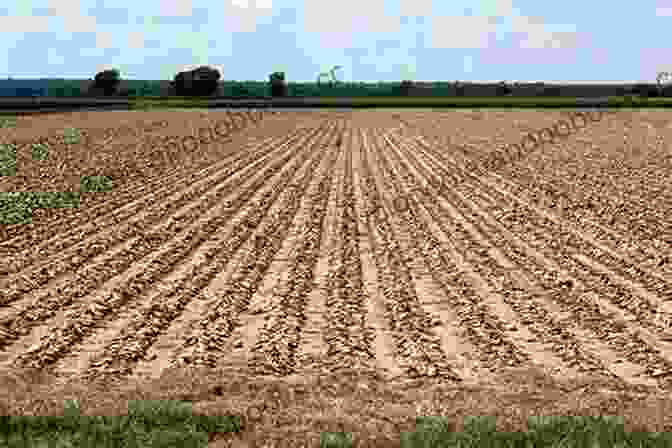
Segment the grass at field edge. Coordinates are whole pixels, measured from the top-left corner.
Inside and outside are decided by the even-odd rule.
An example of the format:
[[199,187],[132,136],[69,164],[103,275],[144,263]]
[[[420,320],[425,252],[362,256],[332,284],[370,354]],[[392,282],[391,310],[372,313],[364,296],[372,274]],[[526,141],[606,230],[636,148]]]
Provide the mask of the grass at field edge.
[[[31,446],[81,447],[85,446],[108,447],[206,447],[209,442],[241,431],[241,418],[236,416],[222,416],[214,417],[193,415],[191,403],[187,401],[161,400],[139,400],[128,402],[128,415],[114,416],[81,416],[78,400],[69,400],[65,402],[63,416],[0,416],[0,445],[9,448]],[[478,446],[537,447],[615,447],[672,446],[672,433],[625,432],[622,419],[618,417],[575,417],[569,416],[529,417],[527,432],[497,432],[495,417],[466,417],[463,431],[456,432],[446,418],[438,416],[417,417],[415,432],[402,433],[398,446],[402,448],[431,447],[474,447]],[[320,448],[343,448],[353,446],[353,435],[346,432],[323,432],[320,437]]]

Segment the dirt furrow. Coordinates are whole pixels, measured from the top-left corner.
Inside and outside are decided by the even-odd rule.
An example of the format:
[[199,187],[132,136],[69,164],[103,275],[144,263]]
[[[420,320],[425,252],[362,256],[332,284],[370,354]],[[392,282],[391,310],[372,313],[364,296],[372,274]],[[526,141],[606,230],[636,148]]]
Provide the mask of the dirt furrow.
[[[654,291],[661,282],[672,282],[672,277],[664,273],[654,264],[664,260],[667,251],[659,246],[649,243],[649,238],[643,239],[637,238],[631,233],[624,233],[618,232],[588,218],[583,218],[561,208],[556,208],[557,212],[561,214],[565,225],[568,229],[596,247],[607,256],[612,257],[614,266],[621,264],[632,265],[633,275],[637,275],[645,282],[649,282],[651,287]],[[492,178],[508,192],[522,200],[530,197],[527,201],[532,207],[533,201],[548,202],[552,205],[562,205],[561,198],[554,187],[549,186],[545,192],[546,196],[541,195],[510,180],[506,177],[494,174]],[[547,210],[548,216],[554,216],[555,210]],[[649,264],[648,268],[640,265]],[[544,197],[551,197],[546,201]],[[541,188],[545,187],[542,181]],[[537,208],[544,209],[543,205]],[[639,246],[644,246],[640,250]]]
[[[624,238],[612,239],[609,234],[601,236],[615,247],[621,247],[625,241],[638,243],[625,248],[641,261],[646,261],[645,255],[655,255],[659,251],[669,252],[672,234],[667,223],[672,221],[669,204],[660,204],[663,191],[658,191],[658,199],[643,203],[644,199],[624,192],[619,182],[606,180],[608,175],[595,178],[584,173],[578,175],[574,172],[556,171],[550,179],[543,173],[531,167],[516,167],[515,173],[500,173],[512,193],[521,196],[530,193],[523,185],[534,185],[540,200],[557,207],[565,218],[582,227],[587,223],[592,227],[591,232],[600,227],[612,228],[612,234],[617,232]],[[625,170],[619,175],[633,183],[637,183],[638,174],[630,174]],[[639,182],[642,188],[653,189],[650,185],[643,179]],[[631,223],[636,217],[638,224]],[[664,181],[656,181],[664,186]],[[596,181],[602,185],[595,187]],[[590,191],[584,188],[590,185]]]
[[[240,315],[247,310],[250,300],[257,290],[273,259],[287,236],[301,202],[301,195],[288,193],[285,199],[289,202],[285,207],[280,208],[266,220],[262,224],[251,251],[245,256],[227,284],[215,293],[217,297],[207,314],[193,326],[194,331],[175,352],[175,366],[192,365],[200,365],[215,366],[227,354],[222,351],[235,328],[239,325]],[[320,154],[312,167],[301,174],[300,178],[294,183],[294,190],[304,192],[308,187],[320,162],[324,164],[320,172],[328,173],[335,162],[335,154],[332,147],[326,156]],[[333,131],[325,135],[324,142],[331,142],[336,138]]]
[[376,213],[369,214],[368,230],[378,272],[378,278],[385,300],[385,313],[395,340],[395,355],[401,367],[409,377],[441,377],[448,380],[460,381],[446,355],[441,348],[441,339],[431,328],[431,320],[423,309],[411,283],[411,277],[398,241],[398,233],[390,222],[395,219],[391,201],[380,193],[385,190],[383,180],[374,175],[368,153],[372,152],[370,138],[365,130],[360,130],[363,140],[359,164],[361,188],[368,203]]
[[[40,285],[62,272],[71,271],[97,255],[106,247],[113,245],[117,242],[127,240],[140,233],[152,222],[163,218],[172,212],[181,208],[190,201],[205,194],[212,194],[208,179],[214,177],[239,176],[242,169],[251,170],[250,162],[257,160],[257,164],[264,164],[264,157],[273,153],[279,149],[272,146],[261,149],[258,153],[248,154],[243,153],[234,158],[217,164],[211,168],[182,179],[172,179],[167,188],[152,193],[138,200],[116,209],[109,217],[92,222],[58,235],[32,249],[28,249],[17,255],[12,263],[14,270],[20,270],[37,261],[37,266],[32,267],[33,271],[30,275],[22,271],[8,277],[0,286],[11,285],[12,289],[4,291],[4,297],[0,304],[5,304],[14,299],[16,295],[25,292],[24,288],[32,289],[34,284]],[[112,233],[100,234],[101,229],[120,224]],[[299,137],[290,136],[286,144]],[[65,254],[71,255],[74,259],[63,258]],[[166,196],[170,199],[166,201],[157,200]],[[59,263],[53,262],[55,257],[59,257]],[[48,269],[42,270],[48,265]]]
[[[629,256],[616,248],[611,246],[602,239],[598,240],[593,232],[585,232],[583,228],[579,228],[567,221],[537,206],[524,198],[533,195],[500,176],[491,173],[491,180],[477,177],[471,172],[465,172],[468,181],[490,187],[486,188],[469,189],[468,193],[494,205],[500,196],[505,196],[509,199],[507,203],[515,202],[505,213],[511,212],[522,206],[542,219],[544,223],[553,225],[566,233],[584,249],[595,256],[602,263],[617,274],[636,283],[642,288],[646,289],[649,295],[658,295],[666,300],[672,293],[672,279],[655,267],[645,267],[639,264]],[[417,139],[418,143],[425,149],[431,146],[422,140]],[[521,192],[522,196],[511,193],[510,189]],[[438,156],[445,160],[445,152],[441,151]],[[498,197],[496,198],[487,191],[494,191]],[[603,233],[595,229],[595,233],[599,235]],[[658,254],[658,259],[665,256]],[[511,188],[505,188],[499,185],[507,186]]]
[[364,289],[362,267],[359,249],[359,236],[353,191],[352,131],[343,136],[342,144],[345,149],[344,157],[337,173],[336,208],[334,244],[329,255],[329,269],[326,287],[326,300],[323,320],[329,324],[323,329],[322,338],[326,347],[322,354],[322,359],[315,362],[332,372],[342,370],[375,372],[377,370],[375,353],[373,347],[375,334],[368,321],[368,308],[367,303],[370,299]]
[[[642,303],[642,298],[634,298],[633,302],[618,303],[619,292],[626,297],[631,297],[628,292],[613,283],[612,276],[596,271],[574,259],[576,252],[567,247],[568,234],[538,227],[533,218],[523,212],[519,202],[517,207],[512,207],[510,201],[517,202],[515,197],[499,194],[498,208],[491,205],[490,211],[499,223],[531,248],[556,264],[559,269],[546,275],[541,275],[537,278],[541,285],[551,291],[551,299],[562,306],[564,311],[573,313],[581,326],[594,333],[600,341],[605,341],[612,350],[619,353],[629,362],[644,366],[645,372],[664,386],[669,382],[662,376],[671,371],[667,355],[663,356],[663,352],[671,354],[669,346],[659,339],[665,335],[653,336],[658,331],[663,331],[659,324],[660,320],[651,314],[650,304],[643,309],[637,309],[633,303]],[[478,189],[489,191],[483,184],[473,180],[471,174],[450,162],[455,170],[460,171],[464,182],[473,181],[468,186],[472,191]],[[649,320],[626,319],[619,304],[635,315],[649,312]],[[434,153],[438,160],[447,160],[443,154],[435,150]],[[612,289],[604,295],[603,290],[605,286]],[[488,185],[493,190],[498,191],[496,186]],[[602,300],[605,295],[610,301]],[[583,253],[595,253],[589,250]],[[614,316],[619,317],[614,322]]]
[[361,167],[362,159],[361,153],[364,142],[359,127],[355,127],[357,122],[353,120],[352,136],[354,145],[352,149],[352,161],[353,167],[352,174],[354,207],[357,213],[358,244],[362,269],[363,292],[368,296],[367,311],[368,324],[374,329],[373,349],[376,355],[377,366],[386,378],[402,378],[406,376],[404,369],[399,365],[395,354],[396,344],[393,334],[392,327],[393,323],[387,319],[387,311],[385,305],[385,294],[382,287],[376,266],[374,239],[370,235],[368,214],[371,208],[364,191],[359,187],[363,184]]
[[[627,148],[608,141],[600,144],[598,135],[589,135],[584,139],[577,139],[578,147],[563,147],[551,156],[562,163],[553,163],[553,171],[548,170],[547,158],[535,159],[523,164],[516,164],[502,174],[522,185],[533,185],[553,197],[569,192],[570,206],[568,215],[572,219],[576,216],[589,216],[607,225],[616,227],[640,240],[653,240],[668,235],[660,242],[672,244],[672,202],[669,197],[669,164],[664,153],[647,142],[631,141]],[[633,155],[633,150],[643,152],[642,156]],[[575,188],[578,183],[582,188]],[[668,244],[668,251],[672,249]]]
[[[296,371],[306,375],[324,372],[324,364],[325,348],[324,335],[331,323],[325,319],[327,315],[327,305],[328,285],[331,273],[329,262],[335,247],[339,243],[337,231],[337,216],[339,212],[341,185],[344,179],[344,155],[335,167],[329,191],[322,233],[321,250],[314,269],[314,289],[307,295],[305,313],[306,317],[301,336],[301,343],[297,349],[295,356]],[[240,333],[245,332],[244,345],[246,355],[245,366],[249,365],[248,354],[258,339],[259,332],[273,307],[279,304],[271,302],[281,283],[288,280],[288,267],[294,258],[293,254],[296,250],[297,230],[304,229],[303,221],[310,219],[310,204],[306,202],[301,207],[292,225],[292,230],[283,243],[283,247],[269,268],[263,285],[252,300],[251,307],[257,313],[245,327],[240,326]],[[352,122],[347,123],[335,144],[336,147],[347,146],[343,141],[351,131]]]
[[[615,379],[615,375],[609,371],[599,359],[583,348],[578,340],[545,308],[543,298],[550,292],[543,289],[524,269],[525,265],[516,264],[502,248],[510,244],[506,235],[500,234],[496,228],[490,225],[491,219],[486,213],[475,207],[462,197],[456,189],[448,188],[437,188],[433,186],[445,186],[442,180],[455,175],[442,169],[427,158],[422,158],[423,151],[416,147],[411,148],[398,141],[392,141],[386,135],[395,165],[410,184],[405,194],[412,192],[424,203],[443,196],[448,200],[448,206],[453,209],[451,214],[446,210],[442,210],[443,216],[452,219],[459,213],[459,219],[452,225],[460,227],[458,246],[464,246],[464,250],[472,250],[472,260],[477,271],[486,279],[493,289],[518,316],[518,324],[526,327],[533,333],[536,340],[552,350],[556,357],[564,362],[565,366],[584,374],[597,375],[607,378]],[[426,179],[429,186],[423,189],[417,189],[420,175]],[[431,170],[424,165],[431,165]],[[394,149],[399,147],[399,153]],[[561,374],[566,376],[568,371]],[[437,170],[439,174],[432,173]]]
[[[260,331],[257,341],[251,351],[250,366],[253,372],[260,374],[290,375],[296,372],[296,355],[301,342],[301,338],[306,319],[306,299],[313,288],[314,272],[319,252],[330,187],[333,176],[333,170],[329,169],[309,194],[310,214],[299,231],[295,251],[288,267],[288,281],[282,284],[274,293],[272,302],[277,304],[270,314],[268,319]],[[341,148],[332,150],[330,168],[342,152]]]
[[[555,255],[567,262],[578,262],[575,267],[590,272],[591,278],[582,277],[591,285],[604,285],[601,294],[609,297],[611,302],[627,310],[638,318],[644,324],[654,324],[663,316],[668,319],[672,316],[672,308],[665,303],[672,297],[672,285],[659,276],[646,271],[639,266],[630,264],[624,259],[594,243],[560,219],[535,207],[531,204],[499,189],[496,185],[488,184],[489,189],[482,193],[497,198],[509,207],[505,210],[499,210],[500,214],[498,218],[503,224],[527,234],[534,228],[537,236],[546,235],[546,239],[553,234],[550,244],[562,249]],[[584,254],[590,254],[590,258],[575,258]],[[515,200],[515,205],[510,203]]]
[[[69,319],[48,337],[16,360],[19,365],[46,366],[55,360],[73,344],[90,332],[101,320],[127,303],[138,299],[139,295],[163,276],[169,274],[180,260],[193,254],[200,244],[205,241],[223,225],[234,216],[238,209],[246,204],[263,185],[271,174],[281,171],[285,177],[298,167],[302,166],[310,154],[297,149],[273,164],[272,168],[256,177],[249,186],[240,189],[238,196],[233,201],[227,201],[209,210],[208,215],[176,235],[171,233],[169,245],[163,244],[162,234],[154,235],[155,240],[161,238],[162,245],[155,245],[155,249],[162,249],[151,256],[152,260],[141,270],[134,272],[120,284],[115,284],[114,279],[105,291],[97,293],[95,299],[80,303],[67,313],[80,318]],[[95,288],[99,281],[95,280],[84,286],[80,283],[72,285],[72,291],[84,295],[78,290]],[[297,152],[301,155],[294,163],[288,165],[289,160],[295,156]],[[130,252],[130,264],[137,262]],[[128,259],[121,259],[120,263],[128,266]]]
[[[187,220],[176,217],[150,229],[139,238],[129,235],[123,251],[119,253],[113,248],[100,257],[92,259],[93,263],[79,262],[85,267],[63,278],[58,282],[36,291],[37,300],[30,291],[25,299],[14,304],[9,313],[1,314],[4,330],[0,336],[0,348],[17,339],[38,322],[54,315],[59,309],[69,305],[72,301],[85,295],[99,285],[129,268],[135,260],[141,259],[173,237],[177,230],[183,234],[188,231],[182,230],[196,220],[188,216],[196,217],[210,208],[223,197],[231,193],[235,184],[217,182],[215,190],[211,191],[211,196],[204,201],[195,203],[189,207],[198,210],[186,215]],[[271,172],[281,169],[286,161],[293,157],[291,149],[284,159],[274,163],[267,169]],[[266,180],[263,173],[257,176],[256,182],[248,192],[252,194],[255,185],[259,186]],[[10,300],[19,298],[25,286],[4,299]],[[103,252],[106,245],[99,242],[95,249]],[[31,285],[33,280],[29,278],[25,282]],[[140,227],[135,227],[136,231],[140,231]]]
[[[665,260],[665,252],[658,247],[645,240],[636,239],[629,233],[624,234],[584,219],[574,224],[556,217],[549,211],[547,215],[563,225],[566,229],[614,258],[618,264],[628,264],[630,269],[638,273],[643,282],[649,282],[651,288],[655,290],[660,282],[670,282],[672,278],[654,264],[647,267],[639,264],[638,260],[653,259],[658,263]],[[486,178],[481,177],[477,180],[492,185],[491,181],[496,182],[501,189],[514,197],[539,211],[541,209],[523,198],[534,198],[538,194],[524,187],[503,174],[488,172]],[[424,149],[432,146],[423,138],[415,135],[415,139]],[[484,174],[483,170],[476,170],[472,167],[468,167],[472,179],[478,179],[472,175],[477,173]],[[628,250],[622,250],[623,243],[627,243]],[[635,258],[629,254],[632,250],[635,254]],[[562,201],[556,200],[556,204],[560,205]],[[446,150],[441,150],[442,158]],[[640,246],[644,249],[636,250]],[[476,194],[482,193],[478,190]]]
[[[263,221],[271,207],[281,194],[295,172],[287,172],[286,177],[272,190],[267,193],[249,209],[248,213],[241,217],[241,222],[229,232],[218,236],[196,262],[190,264],[188,270],[180,280],[171,286],[171,290],[159,294],[152,298],[123,329],[122,333],[108,343],[100,354],[88,365],[85,377],[90,379],[102,376],[118,377],[130,373],[136,362],[143,357],[146,351],[171,322],[178,317],[188,303],[196,298],[218,273],[224,269],[235,253]],[[319,164],[321,159],[315,158],[306,169],[311,173]]]

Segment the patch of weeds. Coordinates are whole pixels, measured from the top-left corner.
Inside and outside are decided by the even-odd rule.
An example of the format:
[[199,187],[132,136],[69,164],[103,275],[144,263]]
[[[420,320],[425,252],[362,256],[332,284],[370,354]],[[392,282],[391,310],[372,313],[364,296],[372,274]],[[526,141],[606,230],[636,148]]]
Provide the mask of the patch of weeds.
[[33,209],[27,199],[27,193],[21,192],[0,192],[0,224],[28,224],[32,222],[32,211]]
[[416,431],[409,433],[402,433],[401,448],[458,447],[545,447],[554,448],[617,447],[672,446],[672,433],[625,432],[622,417],[549,416],[551,417],[529,417],[528,422],[528,430],[524,432],[496,432],[495,417],[465,417],[464,432],[454,432],[450,430],[447,419],[440,417],[417,417],[416,422]]
[[79,192],[63,191],[65,192],[31,192],[27,193],[29,196],[29,201],[33,209],[38,208],[74,208],[79,207],[80,199]]
[[0,192],[0,224],[28,224],[32,222],[32,211],[39,208],[78,208],[80,203],[79,192]]
[[79,143],[81,138],[81,134],[79,130],[75,128],[66,128],[63,133],[64,141],[67,144],[75,144]]
[[448,421],[445,417],[437,416],[421,416],[416,418],[416,431],[412,432],[403,432],[401,435],[400,446],[403,448],[429,447],[446,446],[445,442],[454,440],[454,432],[452,432]]
[[348,448],[352,447],[352,434],[344,432],[323,432],[320,436],[320,448]]
[[0,116],[0,128],[12,128],[16,126],[16,117],[14,116]]
[[82,176],[80,183],[80,192],[108,192],[112,190],[112,181],[109,177],[105,176]]
[[12,144],[0,144],[0,176],[16,176],[16,145]]
[[44,143],[33,143],[31,146],[32,152],[32,156],[33,160],[42,161],[46,160],[48,157],[48,145]]

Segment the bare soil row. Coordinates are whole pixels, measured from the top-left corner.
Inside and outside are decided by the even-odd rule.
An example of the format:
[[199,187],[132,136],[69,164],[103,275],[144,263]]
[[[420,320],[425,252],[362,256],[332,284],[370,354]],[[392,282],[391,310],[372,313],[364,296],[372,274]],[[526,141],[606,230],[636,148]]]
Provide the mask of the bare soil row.
[[[449,117],[418,113],[400,117],[359,112],[278,118],[248,146],[226,146],[208,166],[166,167],[164,173],[122,187],[113,197],[63,218],[52,217],[48,234],[39,226],[16,229],[4,240],[0,276],[0,370],[13,375],[40,371],[53,387],[104,384],[108,388],[175,380],[177,373],[197,369],[250,379],[367,378],[367,384],[404,384],[403,389],[422,390],[438,385],[466,388],[490,385],[503,392],[515,371],[521,383],[541,377],[546,385],[570,379],[611,391],[670,392],[672,373],[672,272],[656,260],[665,258],[665,248],[593,215],[582,219],[537,198],[543,184],[526,182],[521,170],[541,169],[532,155],[512,167],[490,172],[481,166],[475,149],[445,141]],[[556,147],[559,160],[553,159],[550,147],[538,157],[551,166],[563,167],[574,143],[571,138]],[[650,151],[664,182],[663,148]],[[598,154],[575,150],[574,159],[594,159]],[[574,183],[575,190],[594,191],[594,183]],[[555,183],[564,179],[560,170],[547,176]],[[452,125],[479,120],[461,115]]]

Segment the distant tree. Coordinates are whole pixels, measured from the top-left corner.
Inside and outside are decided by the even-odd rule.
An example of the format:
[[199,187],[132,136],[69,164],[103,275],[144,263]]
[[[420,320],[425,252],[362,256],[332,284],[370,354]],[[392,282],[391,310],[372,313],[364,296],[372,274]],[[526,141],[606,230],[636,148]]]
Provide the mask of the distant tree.
[[562,91],[561,87],[557,86],[545,86],[543,89],[543,96],[550,97],[557,97],[561,96]]
[[93,93],[97,94],[98,92],[102,92],[105,96],[113,95],[121,81],[120,72],[116,69],[109,69],[97,73],[94,78],[93,87]]
[[175,75],[174,80],[170,83],[175,92],[179,96],[210,96],[217,92],[221,75],[218,69],[207,66],[201,66],[193,70],[180,72]]
[[413,88],[413,82],[410,80],[404,80],[400,83],[399,90],[399,91],[402,96],[409,96]]
[[269,81],[271,89],[271,97],[286,97],[288,93],[288,88],[287,84],[285,80],[285,72],[274,72],[269,75]]

